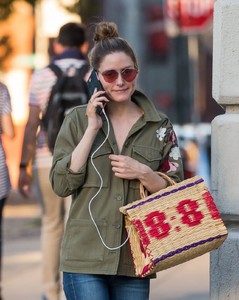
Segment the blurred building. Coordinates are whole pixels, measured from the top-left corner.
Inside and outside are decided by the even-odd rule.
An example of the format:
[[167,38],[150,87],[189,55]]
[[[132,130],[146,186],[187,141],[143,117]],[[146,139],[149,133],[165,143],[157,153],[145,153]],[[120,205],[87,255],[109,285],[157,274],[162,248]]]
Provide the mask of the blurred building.
[[[212,20],[204,30],[197,33],[183,34],[179,32],[170,33],[169,23],[167,21],[165,10],[166,4],[166,0],[119,0],[115,1],[109,0],[104,0],[103,14],[107,20],[113,20],[118,24],[121,35],[130,41],[136,50],[140,63],[140,75],[139,82],[140,86],[151,98],[159,109],[161,109],[171,118],[174,123],[180,124],[191,123],[210,122],[215,116],[224,112],[212,98]],[[188,0],[184,2],[200,2],[200,0]],[[204,4],[209,1],[201,0]]]

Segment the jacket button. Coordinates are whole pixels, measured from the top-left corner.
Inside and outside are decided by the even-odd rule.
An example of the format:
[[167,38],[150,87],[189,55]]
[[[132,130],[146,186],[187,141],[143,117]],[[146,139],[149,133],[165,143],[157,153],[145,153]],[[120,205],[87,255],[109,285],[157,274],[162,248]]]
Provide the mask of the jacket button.
[[122,200],[122,196],[118,195],[116,198],[117,201],[121,201]]

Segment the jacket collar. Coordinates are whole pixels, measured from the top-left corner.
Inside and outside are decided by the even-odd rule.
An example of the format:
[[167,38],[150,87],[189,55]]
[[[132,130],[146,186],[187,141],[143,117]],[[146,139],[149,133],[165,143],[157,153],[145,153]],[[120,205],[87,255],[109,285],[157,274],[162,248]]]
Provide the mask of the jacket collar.
[[157,122],[162,120],[162,118],[157,110],[151,101],[141,92],[137,90],[136,89],[132,96],[132,101],[133,101],[143,109],[144,113],[144,117],[145,121]]

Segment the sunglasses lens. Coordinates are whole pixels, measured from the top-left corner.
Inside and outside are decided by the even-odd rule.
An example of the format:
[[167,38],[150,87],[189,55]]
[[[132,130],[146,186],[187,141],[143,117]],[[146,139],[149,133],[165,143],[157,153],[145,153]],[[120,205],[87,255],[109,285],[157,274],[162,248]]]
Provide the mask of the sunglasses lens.
[[117,78],[118,76],[118,72],[115,70],[109,70],[102,73],[102,74],[104,78],[105,81],[109,83],[110,83],[114,82]]
[[[138,71],[138,70],[130,68],[126,68],[121,71],[121,74],[124,80],[128,82],[130,82],[134,80],[137,75]],[[104,72],[103,71],[102,75],[105,81],[109,83],[113,83],[118,77],[119,74],[118,73],[116,70],[108,70]]]
[[130,69],[125,69],[122,71],[122,75],[123,79],[127,81],[128,82],[130,82],[134,80],[138,72],[136,69],[132,69],[128,68]]

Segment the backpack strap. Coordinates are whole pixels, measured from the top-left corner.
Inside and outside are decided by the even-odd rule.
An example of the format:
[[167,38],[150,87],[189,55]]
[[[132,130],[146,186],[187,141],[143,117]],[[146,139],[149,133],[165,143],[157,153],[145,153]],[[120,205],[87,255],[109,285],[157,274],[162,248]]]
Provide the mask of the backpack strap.
[[[50,68],[58,78],[63,74],[63,72],[60,67],[59,68],[56,64],[52,63],[48,65],[48,68]],[[89,65],[90,64],[86,63],[81,66],[82,67],[77,68],[78,75],[79,74],[83,79],[85,75],[89,69]],[[68,69],[69,69],[73,66],[74,68],[74,65],[72,65],[67,68]]]
[[59,78],[62,76],[63,72],[56,64],[52,63],[48,65],[47,68],[51,69],[57,77],[56,83],[51,87],[51,92],[50,92],[46,108],[44,114],[42,116],[42,122],[43,126],[47,127],[45,119],[46,120],[47,120],[49,112],[49,110],[52,100],[52,94],[57,84]]
[[79,76],[81,76],[83,79],[85,75],[86,74],[90,67],[88,63],[85,63],[85,64],[81,66],[81,67],[77,69]]
[[60,67],[59,68],[56,64],[52,63],[48,65],[48,68],[51,69],[58,78],[63,74],[63,72]]
[[81,67],[77,69],[77,72],[80,78],[82,78],[82,83],[84,92],[88,99],[89,99],[89,91],[87,86],[87,82],[85,80],[85,76],[88,71],[89,71],[90,67],[88,63],[86,63],[81,66]]

